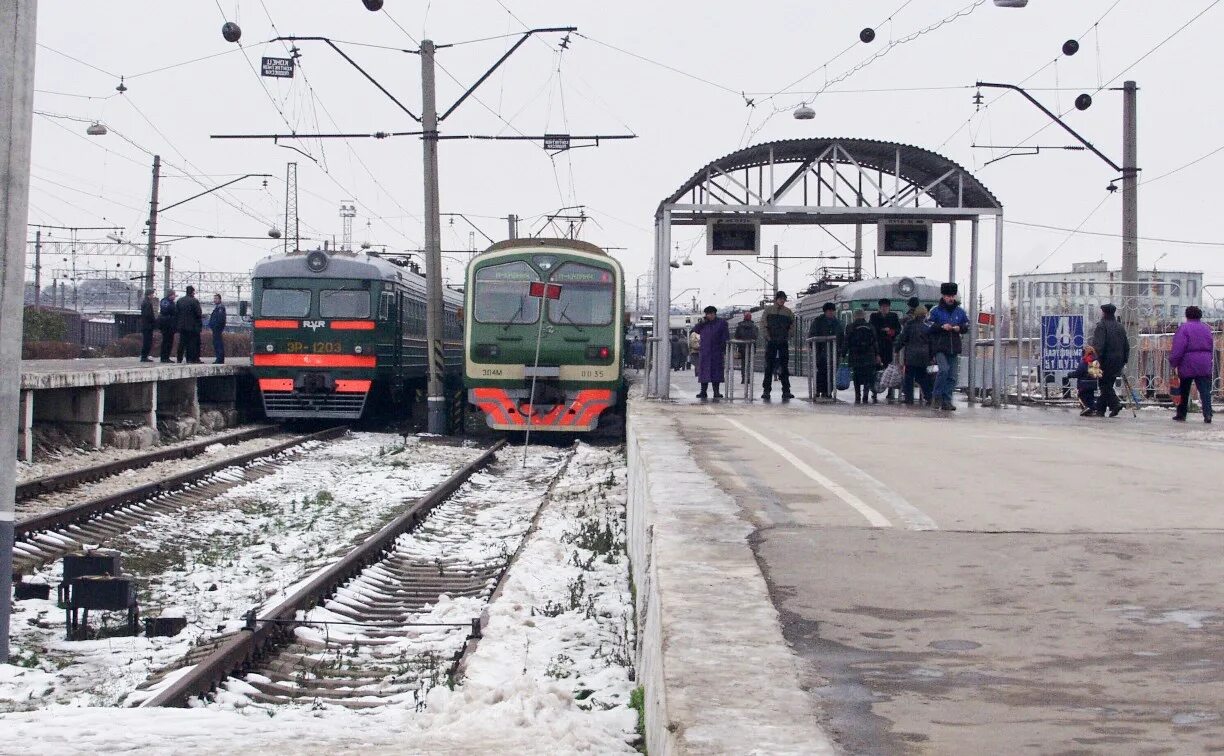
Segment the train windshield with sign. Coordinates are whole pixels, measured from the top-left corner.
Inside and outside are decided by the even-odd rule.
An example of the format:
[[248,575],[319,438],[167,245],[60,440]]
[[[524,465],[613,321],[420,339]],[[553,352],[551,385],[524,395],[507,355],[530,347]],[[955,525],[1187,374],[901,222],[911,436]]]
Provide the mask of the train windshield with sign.
[[296,289],[264,289],[261,298],[259,315],[263,317],[305,317],[309,314],[311,295],[310,290]]
[[607,269],[568,261],[557,268],[548,281],[552,284],[560,284],[560,297],[549,302],[549,322],[556,324],[565,324],[581,326],[603,326],[612,322],[615,294],[613,272]]
[[501,324],[535,323],[539,317],[540,299],[531,296],[530,284],[539,280],[539,276],[529,264],[523,261],[516,261],[497,265],[488,265],[475,272],[475,289],[473,297],[473,315],[478,323]]

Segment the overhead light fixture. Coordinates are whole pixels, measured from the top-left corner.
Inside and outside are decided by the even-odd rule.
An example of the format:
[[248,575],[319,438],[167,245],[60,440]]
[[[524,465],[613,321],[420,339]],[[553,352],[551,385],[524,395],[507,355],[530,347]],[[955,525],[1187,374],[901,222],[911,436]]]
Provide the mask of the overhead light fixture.
[[805,103],[803,103],[793,111],[793,117],[798,120],[812,120],[815,116],[815,111]]
[[277,226],[273,226],[268,229],[267,234],[270,238],[277,239],[281,237],[281,231]]
[[100,122],[96,121],[88,126],[86,130],[87,135],[94,136],[100,136],[108,134],[108,130],[106,126]]
[[1013,8],[1022,8],[1028,6],[1028,0],[994,0],[994,4],[998,7]]
[[692,266],[693,264],[692,260],[689,258],[685,258],[682,263],[682,265],[687,266]]
[[670,267],[675,268],[680,268],[680,263],[673,259],[670,263]]

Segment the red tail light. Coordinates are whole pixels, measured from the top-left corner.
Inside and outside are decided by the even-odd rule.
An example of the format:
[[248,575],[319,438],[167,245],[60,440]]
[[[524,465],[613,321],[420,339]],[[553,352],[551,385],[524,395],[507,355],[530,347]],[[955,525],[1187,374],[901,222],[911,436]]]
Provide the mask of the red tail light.
[[587,359],[598,360],[606,360],[610,358],[611,354],[610,347],[604,346],[588,346],[586,349],[586,355]]

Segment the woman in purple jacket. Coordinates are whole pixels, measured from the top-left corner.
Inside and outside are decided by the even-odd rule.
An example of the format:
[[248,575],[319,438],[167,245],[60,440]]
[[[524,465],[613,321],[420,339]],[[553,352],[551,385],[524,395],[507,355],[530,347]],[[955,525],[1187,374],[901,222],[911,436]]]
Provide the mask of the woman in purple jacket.
[[1205,423],[1211,423],[1213,413],[1211,399],[1214,347],[1214,337],[1209,327],[1201,322],[1202,313],[1199,307],[1191,306],[1185,309],[1186,322],[1177,329],[1169,359],[1170,365],[1176,370],[1181,380],[1181,401],[1177,406],[1174,421],[1186,421],[1191,387],[1197,385]]
[[720,388],[724,376],[725,362],[725,347],[730,338],[729,329],[726,321],[717,317],[717,309],[711,305],[704,309],[704,318],[694,326],[693,331],[700,335],[700,349],[697,369],[700,391],[696,398],[707,399],[708,383],[713,383],[715,399],[722,399]]

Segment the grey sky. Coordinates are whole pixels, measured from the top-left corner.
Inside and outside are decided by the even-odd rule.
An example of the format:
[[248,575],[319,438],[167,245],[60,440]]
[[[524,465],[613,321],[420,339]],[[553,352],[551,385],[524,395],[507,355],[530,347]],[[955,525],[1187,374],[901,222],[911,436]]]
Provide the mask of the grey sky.
[[[1058,60],[1025,83],[1034,88],[1067,87],[1033,94],[1061,113],[1079,91],[1095,91],[1199,12],[1212,9],[1113,83],[1140,82],[1140,164],[1146,181],[1189,163],[1220,147],[1221,90],[1213,79],[1224,10],[1218,0],[1033,0],[1027,9],[996,8],[989,0],[972,13],[895,49],[817,97],[799,92],[767,96],[811,72],[796,89],[810,93],[826,81],[823,64],[855,42],[863,26],[876,26],[873,45],[856,44],[826,68],[833,80],[898,39],[970,5],[970,0],[763,0],[611,4],[535,0],[386,1],[387,13],[367,13],[358,0],[127,1],[119,4],[45,0],[40,4],[39,42],[103,70],[105,74],[40,47],[36,110],[105,122],[113,132],[105,137],[85,137],[86,123],[36,116],[31,222],[122,226],[138,240],[148,205],[150,158],[120,134],[173,164],[165,172],[209,173],[208,186],[235,173],[275,173],[265,191],[256,179],[241,183],[221,199],[203,198],[161,216],[162,231],[262,236],[269,224],[281,225],[286,160],[298,160],[303,235],[329,238],[340,233],[341,200],[357,199],[355,238],[402,250],[422,243],[420,142],[413,137],[300,143],[319,163],[268,142],[210,141],[210,133],[412,130],[417,126],[337,55],[319,43],[301,43],[306,80],[260,79],[250,68],[285,47],[260,43],[280,32],[413,49],[425,34],[441,44],[506,34],[530,26],[577,25],[564,53],[558,53],[559,34],[529,42],[442,126],[447,134],[636,133],[639,139],[577,150],[550,160],[538,145],[517,142],[444,142],[441,149],[442,209],[470,214],[494,239],[504,235],[505,222],[494,218],[517,212],[533,232],[540,214],[584,203],[592,218],[581,236],[617,251],[632,276],[646,270],[657,202],[710,160],[747,144],[810,135],[888,139],[934,149],[970,168],[1004,203],[1008,220],[1075,228],[1104,200],[1082,229],[1118,234],[1120,196],[1105,197],[1112,171],[1082,151],[1011,158],[985,167],[990,151],[969,148],[981,144],[1018,144],[1046,124],[1044,116],[1014,94],[975,114],[970,86],[976,79],[1018,83],[1058,57],[1063,40],[1079,36],[1081,51]],[[1213,193],[1207,188],[1224,152],[1140,189],[1140,233],[1146,237],[1217,242],[1217,247],[1141,241],[1140,269],[1167,253],[1160,267],[1205,270],[1208,282],[1224,283]],[[1066,268],[1074,260],[1120,261],[1120,240],[1007,224],[1005,271]],[[672,291],[700,286],[702,304],[750,300],[758,279],[721,259],[706,259],[697,230],[676,229],[682,255],[693,247],[693,267],[675,271]],[[507,38],[440,50],[441,103],[449,104],[505,50]],[[345,48],[411,109],[419,111],[419,59],[394,50],[350,46]],[[173,245],[175,263],[204,270],[244,270],[276,244],[264,242],[185,241]],[[1106,89],[1087,112],[1067,117],[1083,134],[1120,162],[1121,95]],[[814,228],[766,230],[765,245],[779,242],[785,254],[836,254],[837,243]],[[879,273],[940,275],[947,262],[880,261]],[[808,284],[816,261],[791,261],[782,268],[783,287],[792,290]],[[469,228],[444,221],[444,248],[467,249]],[[162,183],[164,203],[201,190],[184,177]],[[243,51],[221,40],[222,13],[243,26]],[[1071,144],[1056,128],[1048,128],[1026,142],[1041,145]],[[795,121],[789,111],[805,98],[817,110],[814,121]],[[612,49],[609,44],[707,80],[693,79]],[[155,74],[137,74],[217,52],[226,54]],[[129,76],[127,94],[115,95],[118,74]]]

